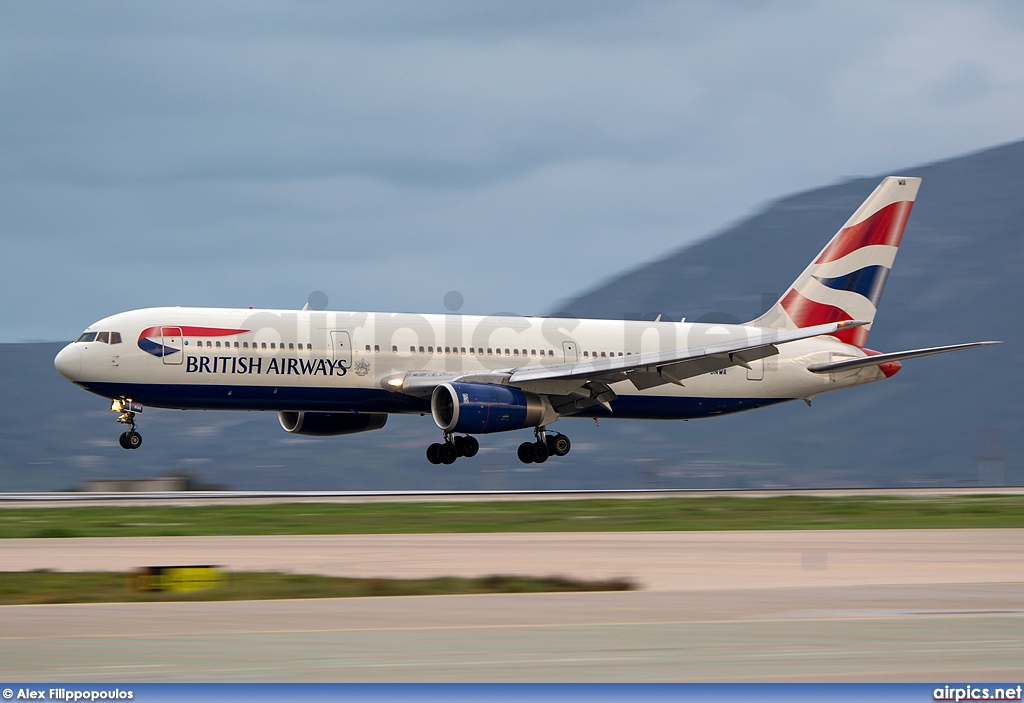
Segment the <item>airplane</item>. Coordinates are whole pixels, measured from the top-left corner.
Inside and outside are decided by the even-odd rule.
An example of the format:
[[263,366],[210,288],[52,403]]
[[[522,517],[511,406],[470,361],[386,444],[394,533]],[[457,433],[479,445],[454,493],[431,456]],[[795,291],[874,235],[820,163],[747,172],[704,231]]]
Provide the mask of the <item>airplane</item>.
[[56,355],[55,369],[79,387],[108,399],[126,429],[118,440],[123,449],[137,449],[143,441],[135,419],[145,406],[180,409],[275,411],[284,430],[299,435],[332,436],[379,430],[394,413],[431,415],[442,435],[425,453],[432,464],[449,464],[479,452],[477,435],[531,429],[534,438],[519,445],[517,455],[523,463],[539,463],[570,452],[570,438],[547,428],[561,418],[692,419],[717,416],[802,399],[885,379],[897,373],[906,359],[999,343],[986,341],[883,353],[864,346],[922,179],[887,176],[775,304],[760,317],[740,325],[655,321],[328,311],[162,307],[127,311],[97,321]]

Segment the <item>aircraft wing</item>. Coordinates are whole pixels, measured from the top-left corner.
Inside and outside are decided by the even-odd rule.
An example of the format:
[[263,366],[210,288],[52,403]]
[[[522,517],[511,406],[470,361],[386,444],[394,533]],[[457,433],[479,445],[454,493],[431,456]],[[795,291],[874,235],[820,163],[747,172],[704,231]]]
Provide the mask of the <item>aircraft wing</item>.
[[401,377],[384,381],[387,387],[412,395],[428,396],[436,386],[446,382],[487,383],[513,385],[547,395],[573,396],[572,402],[579,409],[581,400],[590,404],[596,402],[606,406],[616,397],[607,384],[628,379],[640,390],[668,383],[682,384],[684,379],[733,366],[749,367],[750,362],[777,354],[777,345],[822,335],[834,334],[839,331],[865,325],[866,321],[848,320],[793,330],[773,330],[759,334],[705,345],[601,359],[466,373],[436,372],[410,372]]
[[876,365],[882,363],[902,360],[964,349],[1002,343],[998,341],[982,341],[976,342],[950,345],[874,355],[861,358],[814,364],[807,367],[809,371],[816,373],[828,373],[838,371],[852,370]]

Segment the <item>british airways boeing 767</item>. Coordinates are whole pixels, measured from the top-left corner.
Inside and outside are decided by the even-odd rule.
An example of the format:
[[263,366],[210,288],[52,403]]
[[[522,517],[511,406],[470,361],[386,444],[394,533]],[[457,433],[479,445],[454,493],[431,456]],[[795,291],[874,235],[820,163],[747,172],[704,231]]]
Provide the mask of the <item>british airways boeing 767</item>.
[[135,418],[144,406],[184,409],[276,411],[286,432],[311,435],[339,435],[381,429],[390,413],[431,414],[443,439],[426,450],[430,462],[448,464],[478,452],[478,434],[532,429],[534,439],[519,445],[518,459],[529,464],[569,453],[570,439],[547,428],[560,418],[696,419],[752,409],[881,380],[899,372],[900,360],[994,343],[979,342],[888,353],[875,352],[864,346],[921,181],[917,178],[885,178],[773,307],[760,317],[743,325],[521,317],[165,307],[129,311],[99,320],[56,355],[55,366],[70,381],[108,400],[127,430],[119,437],[122,448],[134,449],[142,445]]

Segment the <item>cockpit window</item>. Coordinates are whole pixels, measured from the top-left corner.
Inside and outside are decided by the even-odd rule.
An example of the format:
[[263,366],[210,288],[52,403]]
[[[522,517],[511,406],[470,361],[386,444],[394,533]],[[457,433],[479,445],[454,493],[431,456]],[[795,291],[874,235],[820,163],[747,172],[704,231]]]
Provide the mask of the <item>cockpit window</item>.
[[96,341],[98,342],[105,343],[109,343],[109,332],[100,332],[97,334]]
[[120,332],[110,332],[110,344],[120,344],[122,340]]
[[80,342],[91,342],[95,340],[97,335],[97,332],[85,332],[75,341]]

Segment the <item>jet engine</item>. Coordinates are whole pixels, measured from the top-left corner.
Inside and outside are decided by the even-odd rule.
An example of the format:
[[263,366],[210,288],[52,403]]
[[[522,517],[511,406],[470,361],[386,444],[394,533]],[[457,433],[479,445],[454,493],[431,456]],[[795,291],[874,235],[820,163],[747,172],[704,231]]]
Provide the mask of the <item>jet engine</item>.
[[434,421],[444,432],[475,434],[482,434],[520,429],[544,424],[547,406],[538,395],[514,387],[490,384],[460,383],[444,383],[434,389],[431,399],[431,410]]
[[332,436],[350,434],[381,429],[385,425],[388,415],[383,413],[333,413],[283,411],[278,413],[281,426],[288,432],[294,434],[317,436]]

